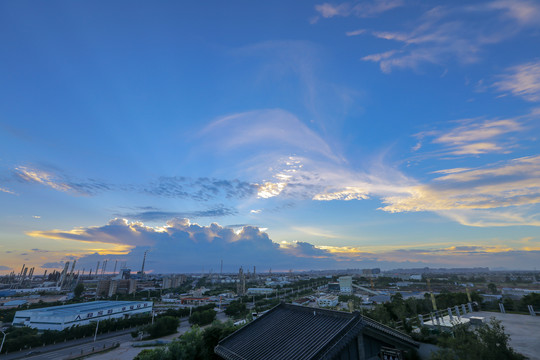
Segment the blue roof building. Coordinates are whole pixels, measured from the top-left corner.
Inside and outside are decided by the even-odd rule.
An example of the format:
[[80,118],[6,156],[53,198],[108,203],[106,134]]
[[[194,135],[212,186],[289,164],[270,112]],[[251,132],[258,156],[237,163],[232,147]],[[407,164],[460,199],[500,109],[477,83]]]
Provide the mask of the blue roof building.
[[13,326],[27,326],[41,330],[62,330],[72,326],[83,325],[102,320],[116,318],[128,318],[135,315],[143,314],[152,312],[153,303],[149,301],[95,301],[90,302],[57,306],[36,309],[17,311],[14,317]]

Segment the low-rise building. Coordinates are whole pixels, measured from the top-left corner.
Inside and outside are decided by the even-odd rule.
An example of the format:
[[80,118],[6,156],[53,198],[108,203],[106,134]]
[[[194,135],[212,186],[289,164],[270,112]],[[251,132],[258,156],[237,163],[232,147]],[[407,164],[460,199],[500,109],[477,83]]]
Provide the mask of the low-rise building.
[[270,288],[248,288],[247,293],[249,295],[268,295],[273,293],[274,291],[274,289]]
[[153,303],[149,301],[144,302],[138,301],[94,301],[92,302],[82,303],[19,311],[14,314],[13,326],[26,326],[43,330],[62,330],[73,326],[84,325],[101,320],[119,318],[128,318],[133,316],[152,312]]
[[337,306],[338,302],[338,297],[336,296],[322,296],[317,299],[317,305],[321,307],[333,307]]
[[335,292],[339,292],[340,290],[340,286],[338,282],[331,282],[327,284],[328,290],[328,291]]
[[291,303],[294,305],[304,306],[308,306],[311,301],[311,299],[307,298],[298,298],[300,299],[296,299]]
[[540,290],[536,289],[532,289],[512,288],[503,288],[502,290],[502,294],[505,295],[519,297],[523,297],[523,296],[535,293],[540,293]]

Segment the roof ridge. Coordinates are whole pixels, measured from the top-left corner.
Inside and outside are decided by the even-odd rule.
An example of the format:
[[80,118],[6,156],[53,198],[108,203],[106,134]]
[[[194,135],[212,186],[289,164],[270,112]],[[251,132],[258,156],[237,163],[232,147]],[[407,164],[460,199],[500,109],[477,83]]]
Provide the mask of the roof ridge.
[[400,331],[389,326],[383,324],[377,321],[366,316],[362,315],[362,317],[366,323],[367,325],[371,325],[374,328],[379,330],[393,335],[409,342],[413,344],[418,345],[418,342],[417,342],[411,337],[407,334]]

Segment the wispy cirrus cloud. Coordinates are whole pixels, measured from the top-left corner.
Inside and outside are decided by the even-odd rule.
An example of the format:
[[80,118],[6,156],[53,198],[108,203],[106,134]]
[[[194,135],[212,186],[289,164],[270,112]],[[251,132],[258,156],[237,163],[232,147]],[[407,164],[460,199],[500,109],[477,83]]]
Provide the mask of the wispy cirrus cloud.
[[430,135],[434,137],[431,143],[440,145],[444,148],[438,151],[440,155],[477,155],[496,152],[502,153],[510,151],[511,147],[515,145],[509,134],[521,132],[526,129],[522,122],[517,119],[467,119],[458,121],[460,125],[447,131],[437,131],[419,134],[419,138]]
[[400,212],[433,211],[452,218],[465,225],[476,226],[521,225],[540,226],[540,216],[526,207],[540,204],[540,156],[534,156],[514,159],[510,161],[490,165],[474,169],[466,169],[459,171],[450,171],[445,175],[435,178],[430,183],[411,187],[402,195],[384,197],[383,201],[386,205],[380,209],[390,212]]
[[[256,64],[253,74],[254,86],[259,87],[264,80],[269,92],[275,86],[277,92],[287,96],[287,102],[296,99],[311,114],[310,129],[318,128],[326,132],[331,132],[339,122],[344,121],[346,117],[362,111],[362,102],[363,92],[349,86],[331,81],[325,80],[323,67],[324,67],[327,50],[315,42],[294,40],[278,41],[262,41],[235,49],[230,54],[241,61],[250,60],[244,64]],[[260,116],[262,111],[280,110],[280,109],[256,110]],[[246,115],[246,111],[229,116]],[[329,117],[333,118],[331,124],[326,124]],[[289,84],[286,89],[282,88],[284,83]],[[269,134],[275,134],[272,130]],[[266,96],[266,92],[261,96]],[[228,117],[220,117],[224,119]]]
[[333,239],[338,238],[344,238],[341,236],[339,236],[333,233],[332,233],[325,229],[321,229],[313,227],[299,226],[293,226],[292,229],[294,230],[311,236],[318,237]]
[[58,191],[87,196],[94,195],[104,191],[111,190],[112,185],[92,179],[88,179],[83,182],[71,179],[69,177],[57,174],[50,171],[24,166],[19,166],[14,169],[15,176],[20,180],[31,183],[37,183],[51,188]]
[[209,201],[217,198],[234,199],[242,199],[256,194],[258,185],[235,179],[230,180],[204,177],[195,178],[179,176],[161,176],[156,181],[143,184],[115,184],[93,179],[79,179],[70,177],[60,173],[28,166],[18,166],[13,171],[18,180],[28,183],[43,185],[58,191],[75,195],[94,196],[106,192],[131,192],[142,193],[153,196],[172,198],[190,199],[197,201]]
[[15,195],[17,194],[13,191],[3,187],[0,187],[0,192],[3,192],[9,194]]
[[477,62],[482,58],[484,49],[489,45],[498,43],[513,37],[522,31],[539,25],[531,20],[537,18],[533,15],[540,13],[540,4],[528,1],[517,0],[515,1],[495,1],[487,2],[481,5],[465,6],[451,4],[432,8],[422,14],[412,28],[405,24],[405,29],[398,31],[374,30],[370,32],[374,37],[388,41],[394,48],[388,51],[364,56],[361,60],[376,62],[384,73],[389,73],[396,69],[418,69],[422,65],[427,63],[444,65],[453,60],[463,64],[468,64]]
[[154,208],[135,209],[136,211],[128,213],[118,213],[113,215],[117,217],[146,222],[153,221],[162,221],[174,218],[187,218],[194,219],[210,217],[215,218],[235,215],[239,212],[233,208],[228,208],[223,205],[218,206],[205,210],[181,212],[175,211],[166,211]]
[[193,178],[178,176],[164,176],[159,178],[157,182],[140,186],[142,192],[150,195],[173,198],[187,198],[199,201],[206,201],[220,197],[229,198],[244,198],[256,194],[257,185],[235,179],[231,180],[201,177],[202,178]]
[[315,5],[315,9],[323,18],[342,17],[354,16],[362,18],[376,16],[387,11],[403,6],[404,2],[401,0],[368,0],[366,1],[347,2],[337,3],[326,3]]
[[[295,116],[289,112],[279,109],[267,109],[234,114],[219,118],[211,123],[202,130],[201,135],[220,139],[217,143],[222,150],[231,150],[235,148],[251,146],[265,147],[273,149],[280,147],[305,151],[316,154],[335,160],[342,161],[339,157],[323,139],[313,130],[308,127]],[[224,132],[228,133],[227,137],[217,136]]]
[[350,31],[346,32],[346,35],[349,36],[357,36],[365,33],[367,31],[364,29],[357,29],[359,30]]
[[505,93],[510,93],[515,96],[521,97],[526,100],[532,102],[540,102],[540,60],[538,61],[533,61],[508,68],[504,73],[498,76],[498,81],[494,82],[493,85],[498,91]]
[[[467,226],[538,225],[534,209],[527,208],[537,204],[540,197],[540,191],[537,180],[540,176],[538,157],[524,157],[504,162],[489,164],[479,168],[455,168],[441,169],[432,173],[441,175],[430,181],[420,182],[394,167],[386,165],[382,159],[375,159],[362,168],[352,169],[346,160],[334,155],[332,147],[328,144],[321,149],[314,149],[324,140],[310,132],[302,138],[300,129],[291,131],[303,139],[292,146],[269,146],[264,148],[264,155],[254,149],[241,165],[242,170],[249,169],[248,176],[264,180],[258,182],[257,196],[261,199],[277,198],[322,201],[350,201],[380,198],[385,205],[379,209],[388,212],[432,211]],[[515,147],[520,146],[517,135],[530,128],[530,123],[536,118],[534,113],[506,119],[468,119],[452,122],[458,125],[446,130],[431,131],[420,134],[423,140],[430,138],[430,144],[437,150],[431,150],[431,156],[444,157],[448,159],[497,153],[509,154]],[[223,147],[227,151],[246,150],[253,143],[264,144],[267,139],[265,132],[250,131],[241,135],[250,141],[227,141],[231,145]],[[220,148],[220,138],[236,137],[236,126],[224,126],[219,129],[219,135],[212,145]],[[258,121],[265,121],[263,128],[272,127],[272,116],[259,116],[255,113],[248,113],[252,127],[256,130]],[[235,116],[226,120],[233,123],[243,117]],[[478,179],[465,179],[474,176]]]
[[538,6],[538,2],[527,0],[496,0],[494,1],[487,2],[477,5],[470,5],[465,8],[471,11],[477,11],[482,12],[495,10],[501,12],[500,15],[504,17],[512,19],[522,25],[528,25],[537,26],[538,24],[537,20],[540,16],[540,7]]

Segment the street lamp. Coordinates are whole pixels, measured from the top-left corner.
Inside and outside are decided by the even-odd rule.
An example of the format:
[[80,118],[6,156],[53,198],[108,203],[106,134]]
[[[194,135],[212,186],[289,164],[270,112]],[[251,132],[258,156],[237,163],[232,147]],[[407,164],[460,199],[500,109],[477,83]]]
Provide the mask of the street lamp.
[[0,330],[0,331],[3,335],[3,339],[0,345],[0,355],[2,352],[2,350],[5,339],[7,334],[4,331]]
[[99,323],[99,319],[97,322],[94,338],[94,342],[96,342],[97,335],[98,331]]

